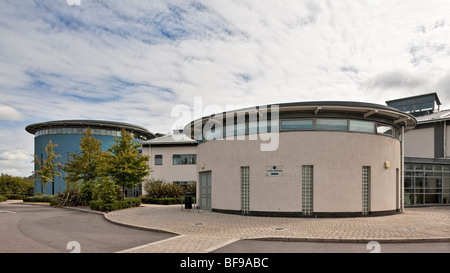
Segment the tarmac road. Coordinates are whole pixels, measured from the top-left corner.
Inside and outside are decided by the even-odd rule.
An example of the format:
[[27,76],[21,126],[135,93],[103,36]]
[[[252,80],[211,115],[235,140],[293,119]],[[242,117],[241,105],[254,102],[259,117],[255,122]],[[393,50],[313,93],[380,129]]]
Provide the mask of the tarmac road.
[[107,221],[102,214],[91,213],[77,210],[56,208],[38,205],[0,203],[0,253],[65,253],[69,252],[92,253],[113,253],[168,238],[173,236],[172,234],[142,230],[120,226]]

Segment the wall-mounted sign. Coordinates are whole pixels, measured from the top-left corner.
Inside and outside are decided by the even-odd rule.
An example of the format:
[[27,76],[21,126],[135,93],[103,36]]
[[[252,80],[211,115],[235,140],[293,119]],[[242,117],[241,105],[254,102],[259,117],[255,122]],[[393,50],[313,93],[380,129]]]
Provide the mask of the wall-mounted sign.
[[266,165],[266,176],[270,176],[274,177],[279,176],[283,176],[283,165]]

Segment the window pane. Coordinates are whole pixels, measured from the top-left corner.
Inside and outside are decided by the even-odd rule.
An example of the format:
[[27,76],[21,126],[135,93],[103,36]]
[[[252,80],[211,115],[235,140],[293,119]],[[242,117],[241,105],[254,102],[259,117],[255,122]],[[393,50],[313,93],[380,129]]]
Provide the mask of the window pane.
[[374,133],[374,123],[372,122],[362,121],[350,120],[350,131],[358,132],[373,133]]
[[183,154],[179,155],[173,155],[173,165],[177,165],[192,164],[196,164],[196,155],[194,154]]
[[347,131],[347,120],[333,119],[317,119],[316,122],[316,128],[317,130],[336,131]]
[[245,135],[246,133],[246,124],[244,123],[240,123],[236,124],[236,131],[235,135]]
[[162,158],[163,160],[162,156],[163,155],[155,155],[155,165],[162,165]]
[[222,139],[223,137],[223,135],[222,128],[215,128],[217,129],[208,130],[204,132],[204,136],[205,140]]
[[415,187],[418,188],[422,188],[424,187],[423,178],[415,178]]
[[258,122],[256,121],[250,121],[248,124],[248,128],[249,134],[253,134],[258,133]]
[[281,122],[281,130],[313,130],[313,120],[284,120],[282,121]]
[[405,177],[405,183],[404,187],[407,188],[413,188],[414,184],[413,186],[413,178]]
[[425,203],[428,204],[440,204],[441,202],[441,195],[439,194],[426,194],[425,197]]
[[444,194],[443,197],[443,202],[441,203],[446,204],[450,204],[450,194]]
[[393,136],[393,131],[392,126],[378,125],[377,126],[377,134],[381,134],[391,136]]

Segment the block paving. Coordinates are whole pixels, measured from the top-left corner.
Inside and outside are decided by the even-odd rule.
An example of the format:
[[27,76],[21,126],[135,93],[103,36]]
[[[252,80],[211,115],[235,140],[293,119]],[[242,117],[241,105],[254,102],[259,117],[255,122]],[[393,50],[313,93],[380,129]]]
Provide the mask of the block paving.
[[244,216],[219,213],[194,209],[188,210],[179,205],[166,206],[145,204],[138,208],[133,208],[110,212],[104,215],[106,219],[115,223],[150,230],[174,233],[175,237],[123,251],[127,252],[162,253],[204,253],[209,252],[236,241],[244,239],[274,240],[320,242],[343,242],[366,243],[370,241],[387,242],[450,242],[450,207],[446,206],[406,208],[404,213],[387,216],[340,218],[300,218]]

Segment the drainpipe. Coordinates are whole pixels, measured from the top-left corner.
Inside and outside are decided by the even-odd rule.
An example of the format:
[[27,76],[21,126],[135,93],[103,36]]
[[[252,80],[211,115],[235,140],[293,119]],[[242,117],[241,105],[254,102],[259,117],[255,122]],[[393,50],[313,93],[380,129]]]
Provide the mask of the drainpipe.
[[447,120],[444,120],[444,138],[443,142],[444,141],[443,145],[444,151],[444,158],[447,158]]
[[404,128],[404,124],[401,128],[401,170],[400,174],[401,184],[401,203],[400,205],[401,209],[401,213],[404,213],[404,135],[405,133]]

